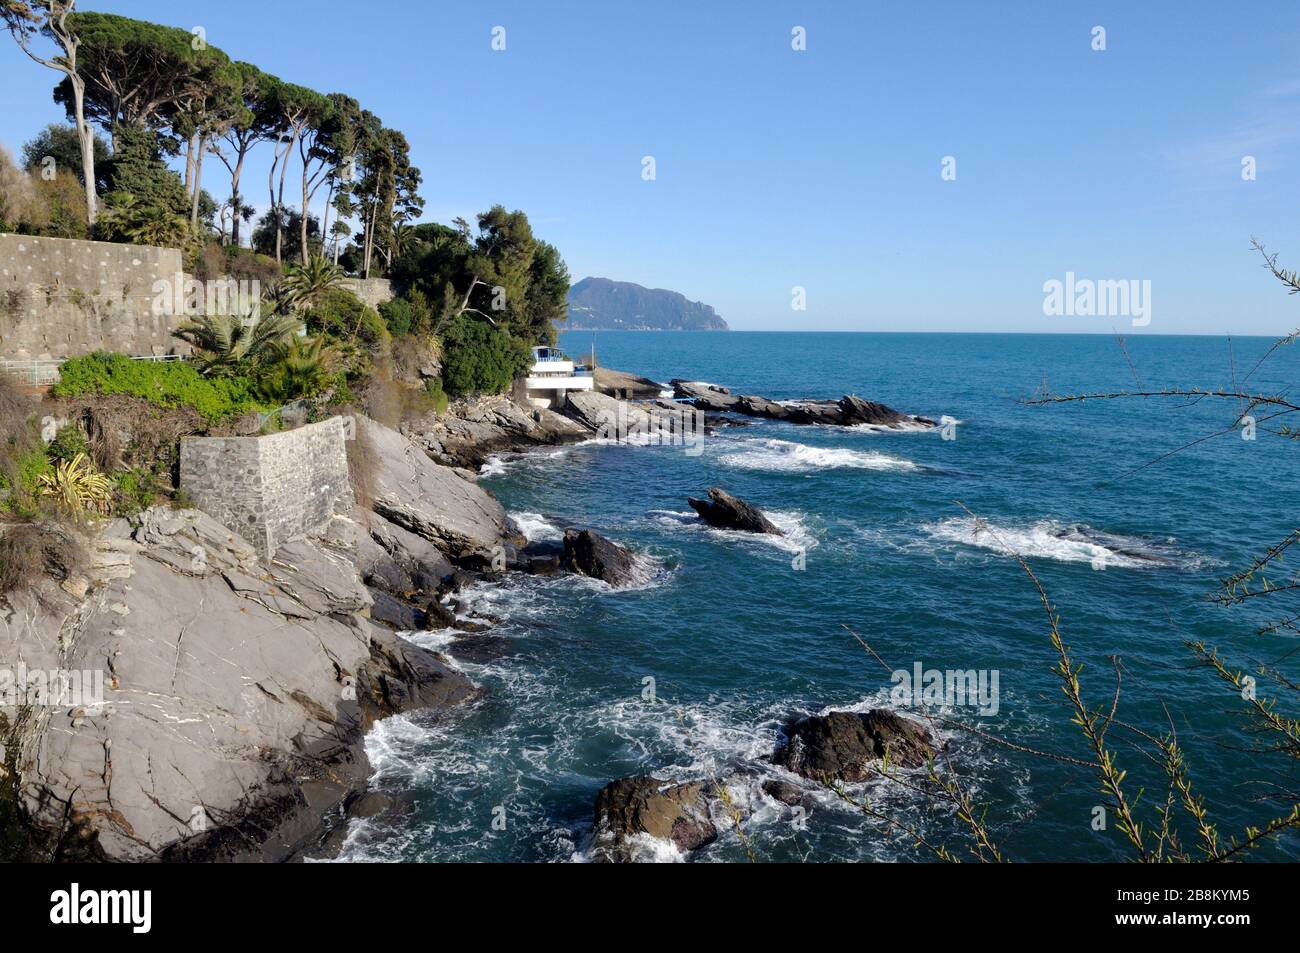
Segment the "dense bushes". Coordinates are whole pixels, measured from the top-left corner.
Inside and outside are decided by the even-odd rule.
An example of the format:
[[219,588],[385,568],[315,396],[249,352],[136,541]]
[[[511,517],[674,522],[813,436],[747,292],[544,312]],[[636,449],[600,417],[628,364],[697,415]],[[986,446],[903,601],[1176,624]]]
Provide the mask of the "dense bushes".
[[306,310],[304,317],[309,331],[323,333],[329,337],[357,341],[371,346],[387,343],[389,336],[386,325],[379,313],[362,302],[352,291],[342,288],[332,288],[321,293],[317,302]]
[[496,393],[508,391],[516,377],[528,367],[531,359],[528,345],[479,319],[462,315],[454,320],[446,332],[443,377],[447,391],[456,396],[475,392]]
[[142,398],[161,407],[190,406],[208,421],[216,421],[258,409],[253,383],[248,377],[204,378],[187,363],[136,361],[122,355],[101,352],[66,361],[61,368],[61,380],[51,391],[57,397],[74,397],[87,394],[120,395]]
[[426,335],[430,333],[433,322],[432,310],[426,297],[419,289],[415,289],[406,296],[394,298],[380,305],[379,312],[384,319],[390,333],[395,337],[411,334]]

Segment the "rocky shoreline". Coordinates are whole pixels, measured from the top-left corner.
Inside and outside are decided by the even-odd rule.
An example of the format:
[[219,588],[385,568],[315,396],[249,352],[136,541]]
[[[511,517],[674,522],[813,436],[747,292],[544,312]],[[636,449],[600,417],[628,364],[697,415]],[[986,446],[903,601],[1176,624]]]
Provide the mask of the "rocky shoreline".
[[[155,508],[100,527],[85,568],[0,604],[0,643],[29,669],[105,672],[103,708],[26,706],[0,722],[0,857],[27,860],[291,860],[330,854],[348,817],[381,809],[366,791],[365,733],[378,719],[424,708],[447,718],[479,692],[446,658],[399,637],[400,631],[453,628],[472,638],[495,620],[469,618],[455,595],[465,584],[505,572],[578,573],[620,588],[635,580],[635,554],[583,527],[567,527],[560,543],[530,544],[492,495],[476,484],[478,471],[493,454],[580,442],[601,435],[613,415],[639,426],[672,426],[682,407],[658,397],[634,405],[595,391],[575,396],[563,413],[523,408],[506,397],[479,398],[396,431],[359,416],[352,502],[318,535],[284,544],[266,561],[242,538],[201,511]],[[605,859],[631,859],[621,845],[637,832],[658,836],[668,801],[677,806],[668,834],[683,850],[708,840],[706,823],[680,834],[678,820],[712,801],[725,778],[675,785],[651,779],[623,779],[600,793],[595,824]],[[714,487],[707,502],[691,500],[705,520],[737,531],[780,532],[753,506]],[[679,395],[723,426],[736,413],[790,420],[756,398],[733,398],[724,388],[698,392],[675,382]],[[838,403],[841,420],[923,422],[875,404]],[[904,738],[906,729],[873,722],[862,737]],[[610,387],[649,389],[654,383],[622,374]],[[838,751],[847,735],[837,728],[827,745]],[[803,760],[785,765],[800,775]]]

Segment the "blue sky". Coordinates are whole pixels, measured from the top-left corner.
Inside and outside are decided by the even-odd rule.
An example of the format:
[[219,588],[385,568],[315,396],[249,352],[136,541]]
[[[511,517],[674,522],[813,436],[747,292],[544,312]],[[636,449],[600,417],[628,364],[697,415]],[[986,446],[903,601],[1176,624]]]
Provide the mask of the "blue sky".
[[[1260,2],[804,2],[621,3],[536,0],[516,3],[380,0],[360,4],[320,0],[82,0],[91,9],[206,30],[209,41],[236,57],[321,91],[344,90],[408,136],[425,181],[426,219],[467,218],[497,202],[527,211],[537,234],[560,247],[575,278],[596,275],[674,289],[711,304],[737,329],[1026,331],[1280,334],[1300,324],[1300,304],[1263,272],[1248,245],[1253,234],[1300,268],[1295,199],[1300,185],[1300,6]],[[1069,272],[1085,278],[1150,280],[1151,324],[1133,329],[1125,317],[1045,317],[1043,283]],[[54,75],[28,62],[8,40],[0,49],[0,142],[14,149],[61,113],[49,99]],[[203,184],[221,196],[225,169],[210,159]],[[807,30],[807,51],[791,50],[791,28]],[[642,156],[655,156],[657,180],[642,181]],[[1241,159],[1256,158],[1257,180],[1242,181]],[[1106,51],[1091,49],[1093,26],[1106,27]],[[491,30],[506,27],[506,51],[491,50]],[[807,310],[791,310],[794,286],[807,289]],[[956,157],[956,180],[941,179],[941,160]],[[255,164],[249,182],[266,180]]]

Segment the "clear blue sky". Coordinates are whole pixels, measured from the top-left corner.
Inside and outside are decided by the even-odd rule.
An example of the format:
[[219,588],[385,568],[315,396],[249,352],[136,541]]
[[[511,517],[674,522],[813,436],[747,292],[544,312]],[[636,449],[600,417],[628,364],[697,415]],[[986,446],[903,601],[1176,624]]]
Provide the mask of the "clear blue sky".
[[[1254,234],[1300,268],[1300,5],[1196,0],[1149,2],[681,2],[374,0],[83,0],[88,8],[206,30],[209,40],[233,56],[322,91],[344,90],[408,136],[423,174],[428,219],[469,218],[496,202],[527,211],[537,233],[559,246],[576,278],[597,275],[677,290],[713,305],[736,329],[977,330],[1278,334],[1300,324],[1300,298],[1287,298],[1248,249]],[[1096,279],[1150,279],[1152,323],[1137,331],[1124,319],[1045,317],[1042,285],[1069,272]],[[0,141],[14,149],[60,113],[49,98],[54,75],[28,62],[7,39],[0,49]],[[209,160],[204,185],[223,196],[224,168]],[[797,24],[807,29],[807,52],[792,52],[789,31]],[[807,288],[808,310],[791,311],[791,287]],[[1090,49],[1093,25],[1107,28],[1107,51]],[[1256,182],[1240,178],[1245,154],[1259,162]],[[644,154],[657,159],[657,181],[640,178]],[[939,177],[944,155],[957,158],[957,180]],[[489,47],[496,24],[507,28],[505,53]]]

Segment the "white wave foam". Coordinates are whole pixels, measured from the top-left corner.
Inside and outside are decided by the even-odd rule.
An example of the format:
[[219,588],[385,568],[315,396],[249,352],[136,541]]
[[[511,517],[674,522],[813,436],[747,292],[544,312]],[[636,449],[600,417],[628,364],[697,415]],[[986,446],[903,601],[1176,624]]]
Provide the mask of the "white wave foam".
[[507,471],[507,463],[499,455],[490,455],[480,467],[479,474],[482,477],[492,477],[504,475]]
[[1144,538],[1105,533],[1084,525],[1065,524],[1052,520],[1040,520],[1028,526],[997,524],[973,517],[955,517],[936,523],[926,524],[921,527],[932,539],[980,548],[1002,555],[1018,554],[1027,558],[1045,558],[1062,562],[1087,563],[1098,569],[1115,568],[1147,568],[1199,564],[1199,558],[1172,550],[1169,541],[1159,542]]
[[522,511],[509,514],[529,542],[556,541],[563,539],[563,531],[545,519],[541,514],[529,511]]
[[816,447],[785,440],[770,439],[745,442],[750,448],[718,457],[720,464],[739,468],[780,472],[806,472],[818,470],[846,468],[877,470],[912,471],[920,469],[918,465],[908,460],[877,452],[836,448]]
[[[839,429],[866,433],[939,433],[938,427],[912,420],[908,420],[894,425],[886,425],[866,423],[855,424]],[[953,425],[961,425],[962,421],[954,420]],[[932,418],[936,420],[941,418]]]

